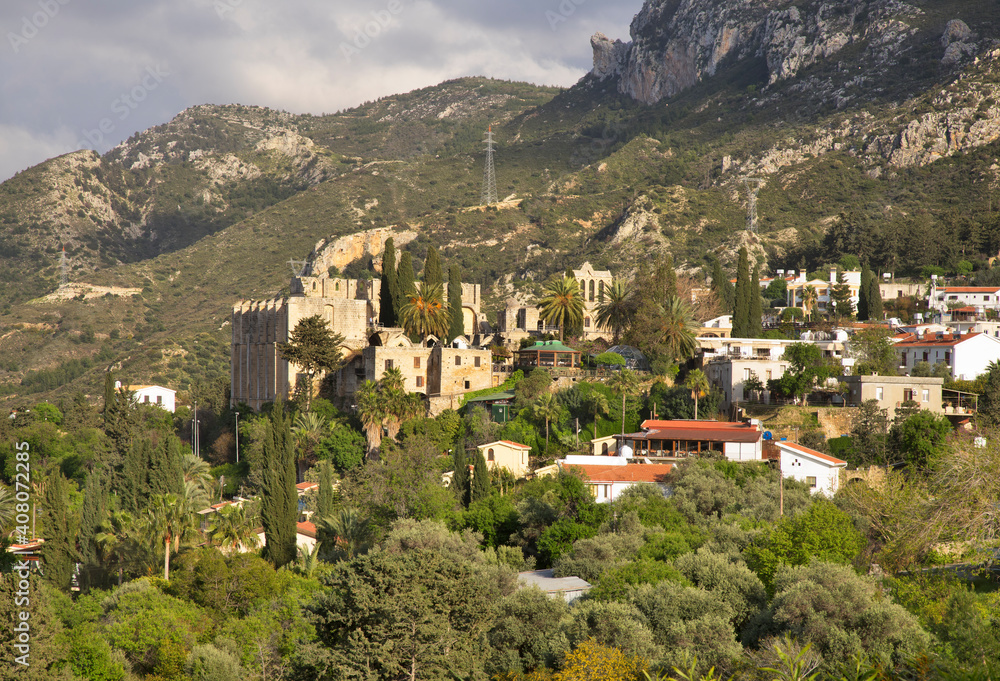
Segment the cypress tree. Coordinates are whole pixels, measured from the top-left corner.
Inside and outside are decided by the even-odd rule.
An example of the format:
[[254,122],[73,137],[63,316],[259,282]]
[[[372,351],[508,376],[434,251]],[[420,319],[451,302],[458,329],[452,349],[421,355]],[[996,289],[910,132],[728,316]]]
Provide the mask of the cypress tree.
[[403,251],[400,256],[397,274],[398,297],[396,307],[397,321],[399,317],[399,312],[408,299],[416,293],[415,277],[412,262],[412,255],[407,251]]
[[492,493],[492,489],[489,471],[483,453],[478,450],[475,460],[471,485],[471,501],[475,501],[488,498]]
[[870,289],[870,281],[872,273],[867,263],[865,263],[862,268],[860,285],[858,294],[859,298],[857,308],[857,320],[862,321],[869,320],[870,318],[868,298]]
[[398,297],[398,287],[396,267],[396,256],[393,238],[386,240],[382,261],[382,272],[379,301],[379,322],[383,327],[396,327],[396,313],[395,302]]
[[150,458],[147,462],[148,468],[148,483],[146,491],[142,496],[146,498],[160,494],[181,494],[183,490],[183,472],[180,449],[180,442],[173,434],[162,438],[156,448],[150,448]]
[[879,320],[883,318],[884,310],[879,284],[878,276],[872,271],[869,282],[869,288],[867,298],[869,319]]
[[723,314],[732,314],[733,312],[735,294],[733,287],[721,266],[719,260],[714,260],[713,267],[711,275],[712,281],[711,287],[721,305]]
[[732,338],[746,338],[750,332],[749,318],[750,314],[750,274],[747,249],[741,246],[739,253],[735,298],[733,313],[733,319]]
[[88,588],[94,580],[92,575],[100,569],[100,559],[96,537],[102,530],[101,526],[107,511],[106,499],[104,485],[100,472],[96,469],[90,471],[86,477],[78,543],[80,560],[83,565],[84,586]]
[[444,281],[444,277],[440,259],[437,251],[433,246],[429,246],[424,266],[423,277],[423,283],[426,285],[440,285],[443,287]]
[[73,573],[77,556],[75,550],[76,534],[71,524],[71,518],[69,510],[69,481],[60,473],[49,476],[42,501],[41,516],[42,525],[40,534],[46,539],[41,549],[41,555],[44,563],[46,579],[61,590],[68,590]]
[[334,509],[334,495],[332,483],[332,467],[329,461],[322,461],[320,464],[320,476],[317,503],[316,515],[320,518],[332,517]]
[[457,337],[464,334],[464,317],[462,309],[462,285],[459,267],[452,265],[449,270],[448,293],[448,308],[451,321],[448,336],[449,343]]
[[119,499],[119,505],[122,510],[134,515],[145,509],[149,494],[149,473],[152,456],[152,443],[146,438],[142,438],[135,441],[127,452],[121,467],[121,473],[116,478],[116,483],[113,488]]
[[749,288],[750,302],[748,325],[749,338],[760,338],[763,334],[762,318],[763,316],[760,287],[759,267],[755,264]]
[[267,423],[263,445],[263,478],[260,514],[265,537],[264,557],[277,568],[287,564],[296,558],[296,534],[298,514],[298,502],[295,485],[296,481],[296,468],[293,444],[289,421],[285,416],[283,403],[279,400],[274,406],[271,417]]
[[659,299],[658,302],[663,303],[668,298],[677,296],[677,278],[673,258],[671,254],[667,254],[664,260],[657,269],[654,275]]
[[470,502],[470,477],[468,467],[468,462],[464,448],[464,446],[459,446],[454,451],[453,455],[454,473],[452,481],[452,487],[460,503],[466,508]]

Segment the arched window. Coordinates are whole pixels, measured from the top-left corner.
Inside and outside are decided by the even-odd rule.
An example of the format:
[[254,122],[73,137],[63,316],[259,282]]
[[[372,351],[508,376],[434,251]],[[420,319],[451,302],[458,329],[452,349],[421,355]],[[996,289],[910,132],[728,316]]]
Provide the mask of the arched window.
[[341,282],[337,281],[335,283],[335,291],[339,291],[340,289],[340,283]]
[[601,281],[598,288],[599,294],[598,293],[599,302],[604,302],[605,289],[605,282]]
[[312,290],[316,291],[317,286],[316,282],[313,282],[312,285]]
[[608,443],[604,442],[606,443],[602,443],[602,455],[607,455],[608,453]]
[[595,300],[595,281],[591,280],[589,283],[589,301],[592,302]]
[[490,448],[488,451],[487,460],[491,462],[495,460],[494,449]]

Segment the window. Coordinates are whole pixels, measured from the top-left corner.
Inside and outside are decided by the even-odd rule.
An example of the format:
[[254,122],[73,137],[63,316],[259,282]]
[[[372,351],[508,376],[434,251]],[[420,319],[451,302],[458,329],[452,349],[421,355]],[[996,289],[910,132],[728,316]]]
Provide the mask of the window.
[[743,374],[744,372],[743,379],[745,381],[749,381],[750,379],[751,369],[749,368],[744,368]]
[[481,357],[477,356],[474,359],[474,365],[477,369],[481,367]]
[[592,279],[589,283],[589,301],[592,302],[595,300],[595,283]]
[[926,362],[927,361],[928,361],[929,356],[927,351],[924,351],[922,354],[922,360]]
[[766,378],[768,381],[772,380],[772,371],[771,369],[767,369],[766,372]]
[[585,328],[590,328],[591,324],[591,319],[587,316],[584,321],[584,324]]
[[944,354],[944,359],[945,363],[950,365],[951,361],[951,352],[947,350]]
[[384,369],[387,371],[393,368],[393,360],[391,359],[386,359],[384,362]]
[[986,302],[990,300],[990,296],[989,295],[985,295],[983,298],[984,302]]
[[157,397],[156,395],[156,403],[160,405],[162,405],[163,401],[163,399],[162,395],[158,395]]
[[604,280],[599,283],[599,292],[598,296],[599,302],[604,302],[605,286]]
[[413,368],[418,369],[420,368],[420,357],[414,357],[413,362]]
[[416,379],[416,387],[420,388],[424,386],[424,377],[422,376],[417,376]]
[[882,387],[876,387],[876,391],[875,392],[876,396],[875,399],[881,402],[884,398],[884,388]]
[[922,402],[927,403],[929,402],[929,389],[923,389],[922,391],[921,400]]
[[602,455],[607,455],[608,453],[608,443],[604,442],[606,443],[602,443]]
[[340,289],[340,283],[341,282],[337,281],[335,283],[335,291],[339,291]]
[[488,450],[487,459],[487,461],[492,462],[495,460],[495,456],[493,447]]
[[471,382],[467,380],[465,381],[464,382],[464,388],[465,390],[469,390],[471,385],[470,383]]
[[145,395],[143,399],[144,404],[145,403],[149,403],[149,395]]
[[913,401],[914,399],[914,391],[911,389],[904,389],[904,401]]
[[806,483],[809,487],[813,488],[817,488],[817,480],[816,476],[806,476]]
[[455,357],[455,366],[460,366],[461,364],[461,356],[457,355]]

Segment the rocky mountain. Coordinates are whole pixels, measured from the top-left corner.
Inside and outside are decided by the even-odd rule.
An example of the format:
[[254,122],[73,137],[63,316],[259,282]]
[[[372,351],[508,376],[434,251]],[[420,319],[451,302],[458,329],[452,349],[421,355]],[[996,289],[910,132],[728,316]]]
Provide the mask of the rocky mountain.
[[[566,90],[474,78],[455,80],[324,116],[298,115],[252,106],[196,106],[100,155],[84,150],[42,163],[0,185],[0,394],[16,401],[78,388],[96,389],[106,366],[117,366],[136,382],[158,382],[189,390],[196,379],[225,379],[228,310],[240,299],[274,296],[287,287],[291,261],[301,260],[321,243],[332,256],[327,264],[351,276],[371,276],[376,254],[361,232],[396,235],[419,265],[430,243],[488,293],[485,310],[514,294],[527,299],[545,277],[586,260],[626,276],[653,253],[670,251],[680,267],[697,275],[717,258],[729,266],[741,244],[765,267],[818,269],[850,253],[885,271],[918,274],[925,268],[981,267],[1000,249],[1000,43],[1000,13],[978,0],[830,0],[826,2],[647,0],[634,17],[629,43],[594,35],[594,71]],[[493,125],[500,206],[481,209],[482,139],[487,125]],[[747,232],[747,176],[759,179],[756,231]],[[61,287],[63,247],[68,286]]]

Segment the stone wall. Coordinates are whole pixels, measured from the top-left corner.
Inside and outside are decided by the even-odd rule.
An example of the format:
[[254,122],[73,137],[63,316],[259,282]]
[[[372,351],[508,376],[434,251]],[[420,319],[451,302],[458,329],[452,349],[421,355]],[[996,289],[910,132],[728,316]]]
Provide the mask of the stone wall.
[[266,403],[274,400],[277,395],[287,396],[289,389],[289,378],[288,363],[281,359],[277,352],[276,343],[287,342],[287,311],[282,300],[275,299],[268,301],[248,301],[234,306],[232,316],[231,368],[232,404],[246,403],[256,410]]

